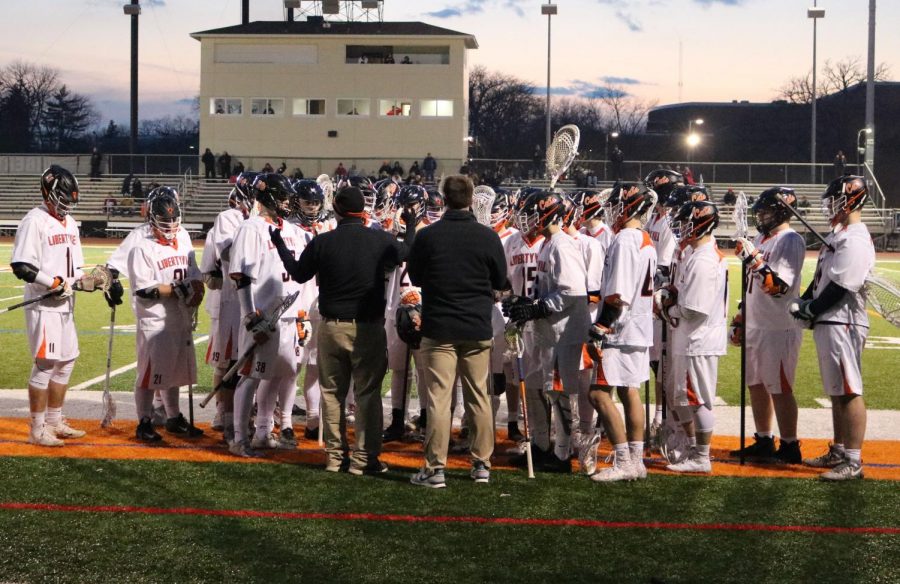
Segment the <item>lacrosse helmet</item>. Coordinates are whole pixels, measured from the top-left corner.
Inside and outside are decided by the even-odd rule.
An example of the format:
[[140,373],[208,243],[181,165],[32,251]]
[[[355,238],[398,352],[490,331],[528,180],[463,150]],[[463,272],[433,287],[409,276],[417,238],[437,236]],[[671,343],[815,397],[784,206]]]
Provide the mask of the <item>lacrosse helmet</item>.
[[580,228],[580,224],[595,218],[603,218],[603,202],[609,193],[605,190],[601,192],[594,190],[579,190],[571,195],[573,202],[581,208],[580,219],[579,224],[575,226]]
[[617,183],[603,205],[605,215],[609,224],[614,232],[619,232],[630,219],[640,219],[657,203],[657,195],[655,191],[639,183]]
[[687,244],[698,240],[703,237],[712,233],[719,223],[719,213],[716,205],[708,201],[691,201],[684,204],[675,214],[671,222],[671,230],[680,243]]
[[64,219],[79,202],[79,188],[77,180],[72,173],[60,166],[53,164],[41,174],[41,191],[43,200],[50,214],[60,220]]
[[832,181],[822,195],[823,209],[830,217],[832,228],[845,221],[849,214],[862,208],[868,197],[867,185],[864,176],[846,175]]
[[373,216],[376,221],[380,222],[385,229],[389,229],[393,221],[393,217],[395,198],[400,188],[399,184],[391,179],[385,179],[375,183],[375,201],[373,211]]
[[684,180],[682,175],[675,171],[668,169],[657,169],[648,173],[644,179],[644,184],[649,188],[656,192],[659,201],[666,201],[668,196],[676,185],[683,184]]
[[441,192],[434,188],[426,188],[427,196],[425,204],[425,217],[428,223],[432,224],[440,220],[446,209],[445,199]]
[[181,212],[179,204],[179,198],[176,188],[162,186],[154,189],[148,195],[148,204],[147,215],[149,224],[156,238],[163,243],[167,243],[176,239],[181,223]]
[[286,218],[290,215],[291,209],[291,201],[294,191],[289,179],[283,175],[276,173],[262,173],[257,176],[252,184],[253,188],[256,193],[256,198],[262,206],[270,210],[279,218]]
[[255,201],[255,191],[252,187],[253,182],[258,175],[258,173],[250,171],[246,171],[239,174],[236,179],[228,200],[230,207],[239,209],[246,215],[250,212]]
[[673,213],[681,208],[685,203],[693,201],[704,201],[709,200],[709,194],[706,186],[696,185],[676,185],[671,191],[667,197],[662,202],[663,206],[669,208]]
[[[411,208],[414,211],[417,221],[422,219],[425,213],[426,203],[428,198],[428,194],[425,188],[419,185],[406,185],[400,189],[396,197],[396,207],[404,211]],[[398,223],[397,227],[400,233],[405,233],[406,226],[402,218]]]
[[564,210],[561,224],[565,228],[572,226],[580,226],[583,207],[579,204],[569,194],[561,194],[563,202]]
[[531,237],[552,225],[561,223],[565,213],[565,204],[561,195],[552,191],[539,191],[529,195],[516,215],[516,225],[524,235]]
[[509,191],[501,188],[495,191],[496,195],[492,204],[490,215],[490,226],[496,230],[501,230],[505,227],[510,216],[511,208],[511,195]]
[[778,186],[766,190],[761,193],[751,208],[751,212],[755,215],[756,227],[764,236],[768,236],[775,227],[790,220],[793,215],[788,205],[792,207],[796,204],[796,197],[794,189],[786,187]]
[[325,197],[321,186],[313,180],[309,179],[300,179],[293,184],[293,192],[291,196],[291,211],[299,220],[302,225],[307,226],[311,226],[320,220],[323,210]]

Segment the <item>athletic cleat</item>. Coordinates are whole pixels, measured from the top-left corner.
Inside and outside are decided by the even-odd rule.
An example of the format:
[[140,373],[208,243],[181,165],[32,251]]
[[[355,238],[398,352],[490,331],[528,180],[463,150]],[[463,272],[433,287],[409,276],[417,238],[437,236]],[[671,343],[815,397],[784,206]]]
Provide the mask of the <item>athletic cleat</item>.
[[[765,462],[771,462],[775,457],[776,453],[774,439],[771,437],[764,437],[754,433],[754,443],[748,446],[743,449],[744,457],[751,460]],[[741,453],[740,449],[730,451],[730,456],[735,457],[740,457]]]
[[637,479],[642,480],[647,479],[647,469],[641,456],[636,457],[632,456],[631,463]]
[[224,443],[229,446],[234,442],[235,438],[235,434],[233,424],[232,426],[228,426],[223,429],[223,433],[222,435]]
[[649,428],[648,437],[648,443],[654,448],[658,450],[659,440],[660,435],[661,423],[654,419],[651,423]]
[[508,439],[513,442],[519,442],[524,441],[525,437],[520,431],[516,422],[509,422],[507,431],[508,435]]
[[[523,439],[514,446],[506,449],[505,454],[510,455],[514,457],[524,455],[526,451],[527,446],[527,442]],[[510,462],[512,465],[512,460]]]
[[33,445],[52,447],[60,447],[64,445],[63,441],[59,439],[51,426],[44,424],[44,426],[37,432],[32,431],[29,436],[28,442]]
[[600,442],[600,435],[597,433],[589,435],[582,435],[576,443],[578,446],[578,459],[582,474],[592,475],[596,472],[597,454],[598,446]]
[[680,462],[667,465],[667,469],[674,472],[687,473],[701,473],[708,474],[712,472],[711,463],[709,457],[702,457],[693,450],[690,455]]
[[141,441],[148,442],[158,442],[162,440],[162,436],[156,431],[152,422],[152,418],[146,417],[140,420],[136,430],[136,438]]
[[348,469],[348,473],[357,476],[380,474],[387,472],[389,469],[387,465],[377,459],[369,461],[364,467],[361,467],[351,464]]
[[621,460],[612,453],[613,465],[596,472],[589,477],[593,482],[609,482],[632,481],[638,478],[637,473],[630,460]]
[[312,427],[312,428],[307,425],[304,431],[304,438],[308,440],[313,440],[318,441],[319,431],[318,427]]
[[218,411],[215,415],[210,428],[214,431],[221,432],[224,430],[224,426],[221,415]]
[[864,475],[861,462],[854,462],[845,459],[845,460],[830,470],[822,474],[819,478],[824,481],[836,482],[837,481],[844,481],[864,478]]
[[64,439],[71,439],[84,437],[87,432],[76,429],[69,426],[64,417],[57,426],[46,425],[54,431],[57,438]]
[[178,417],[166,419],[165,429],[168,433],[177,434],[186,434],[191,437],[195,437],[203,435],[203,431],[195,427],[188,423],[183,414],[179,414]]
[[158,407],[154,407],[151,416],[151,422],[154,427],[161,427],[165,425],[167,420],[167,417],[164,406],[160,406]]
[[816,468],[834,468],[841,464],[845,459],[844,453],[836,449],[833,444],[830,444],[828,452],[818,457],[803,459],[803,464]]
[[293,428],[282,428],[279,434],[278,443],[278,449],[295,449],[297,446],[297,441]]
[[252,438],[250,445],[252,449],[277,449],[279,445],[279,441],[274,434],[270,432],[262,436],[256,435]]
[[553,452],[548,452],[546,453],[542,453],[540,462],[535,461],[534,463],[538,470],[542,472],[555,473],[572,473],[571,460],[567,458],[565,460],[558,458]]
[[294,404],[292,408],[292,416],[306,416],[307,413],[305,409],[301,408],[298,404]]
[[402,422],[402,419],[399,419],[400,423],[394,423],[393,421],[383,433],[383,442],[387,442],[398,441],[402,439],[406,432],[405,426]]
[[484,462],[479,460],[477,460],[472,463],[472,468],[470,472],[470,476],[474,481],[476,483],[488,483],[490,479],[490,471]]
[[802,458],[799,441],[789,442],[785,442],[782,440],[779,445],[779,448],[775,454],[775,458],[778,462],[786,464],[802,464]]
[[229,452],[236,456],[247,458],[257,458],[262,457],[260,453],[252,448],[249,440],[245,439],[241,441],[233,441],[229,447]]
[[445,488],[446,484],[443,470],[438,470],[430,471],[424,468],[412,476],[410,480],[411,484],[436,489],[441,488]]

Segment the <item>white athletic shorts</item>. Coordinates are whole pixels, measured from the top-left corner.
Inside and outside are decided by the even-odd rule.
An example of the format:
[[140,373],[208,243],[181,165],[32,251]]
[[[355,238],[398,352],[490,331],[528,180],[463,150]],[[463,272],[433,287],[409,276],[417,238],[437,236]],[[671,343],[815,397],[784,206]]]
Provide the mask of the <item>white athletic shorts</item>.
[[601,360],[597,367],[595,383],[602,386],[636,388],[649,379],[650,375],[650,369],[649,348],[645,347],[615,346],[603,346]]
[[226,367],[228,363],[227,357],[223,355],[224,349],[221,335],[220,337],[219,317],[210,317],[209,339],[207,346],[207,351],[205,357],[205,363],[213,367]]
[[[552,363],[552,347],[538,344],[534,335],[532,323],[528,323],[523,329],[522,338],[524,349],[522,359],[522,366],[526,387],[537,389],[543,387],[543,362]],[[511,362],[512,377],[507,378],[517,384],[519,377],[516,357]]]
[[673,401],[675,406],[704,406],[712,410],[716,394],[718,356],[695,356],[673,355],[671,371],[673,376],[674,387]]
[[868,327],[840,324],[831,325],[825,324],[816,324],[813,331],[824,392],[828,396],[863,395],[863,386],[861,370],[861,357],[868,332]]
[[388,359],[388,369],[395,371],[401,371],[406,367],[405,362],[407,354],[407,345],[400,338],[397,332],[395,320],[393,318],[385,320],[385,329],[387,345]]
[[[296,323],[296,318],[281,318],[275,331],[268,332],[269,340],[255,349],[253,354],[240,371],[240,375],[256,379],[271,379],[287,377],[296,377],[298,369],[297,358],[298,353]],[[245,350],[253,344],[253,340],[249,332],[242,330],[241,335],[241,350]]]
[[238,345],[240,334],[240,330],[242,329],[239,302],[235,301],[221,304],[219,312],[217,338],[217,347],[219,350],[219,360],[227,364],[230,361],[235,361],[239,359]]
[[73,360],[79,356],[79,348],[73,313],[63,312],[56,312],[25,309],[26,328],[29,345],[33,358],[40,359],[65,361]]
[[136,387],[140,389],[166,389],[196,383],[196,359],[190,326],[180,330],[164,329],[156,329],[144,330],[138,325],[136,336],[137,366]]
[[578,393],[580,385],[580,367],[582,351],[582,344],[559,344],[547,351],[541,350],[542,380],[542,387],[546,393],[553,391],[562,391],[568,395],[574,395]]
[[746,373],[748,386],[764,385],[768,393],[776,395],[792,393],[803,334],[801,329],[777,330],[765,330],[748,328],[746,332]]
[[510,365],[510,360],[505,358],[505,354],[507,350],[507,344],[505,334],[506,323],[499,305],[495,304],[492,309],[492,321],[493,343],[491,351],[491,374],[497,374],[513,369]]
[[653,319],[653,343],[649,351],[649,361],[657,361],[661,358],[662,336],[662,330],[663,322],[658,319]]

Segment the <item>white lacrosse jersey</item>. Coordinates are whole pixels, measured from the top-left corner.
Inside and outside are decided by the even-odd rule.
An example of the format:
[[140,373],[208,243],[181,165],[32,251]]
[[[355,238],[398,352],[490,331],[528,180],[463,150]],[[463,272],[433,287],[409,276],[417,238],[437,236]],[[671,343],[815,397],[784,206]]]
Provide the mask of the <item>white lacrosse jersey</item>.
[[671,230],[666,210],[656,207],[646,225],[646,229],[650,235],[652,241],[657,253],[657,265],[665,267],[671,265],[673,256],[675,254],[677,242]]
[[589,292],[601,290],[606,251],[602,246],[599,241],[582,233],[577,233],[570,236],[576,241],[582,254],[586,272],[586,287]]
[[[217,258],[214,241],[213,232],[209,231],[206,236],[202,255],[199,267],[201,274],[206,274],[217,270],[221,270],[221,263]],[[221,290],[216,290],[207,288],[204,299],[204,308],[211,318],[218,318],[220,309],[220,300]],[[223,275],[223,286],[224,284],[224,273]]]
[[[216,259],[220,261],[223,274],[223,284],[219,299],[220,305],[237,303],[236,289],[234,281],[230,279],[230,249],[238,229],[245,220],[243,212],[234,208],[230,208],[218,213],[211,230]],[[234,310],[230,306],[224,310]]]
[[409,277],[407,263],[403,262],[396,268],[386,275],[386,298],[385,318],[392,321],[395,321],[397,307],[399,306],[401,297],[407,292],[411,290],[421,290],[413,285]]
[[171,243],[163,244],[150,233],[134,242],[129,255],[127,272],[133,299],[133,305],[140,330],[160,330],[164,329],[181,330],[190,329],[193,321],[192,309],[186,306],[183,301],[175,296],[155,299],[139,298],[134,292],[158,285],[168,285],[186,280],[200,280],[200,274],[192,246],[182,244],[181,232],[185,232],[184,228],[179,228],[179,235]]
[[621,314],[612,326],[614,332],[606,338],[608,342],[612,346],[649,347],[653,345],[653,278],[657,264],[657,254],[648,232],[637,228],[624,228],[615,235],[606,256],[604,298],[616,296],[624,303]]
[[786,294],[776,298],[766,293],[761,284],[759,277],[751,273],[747,285],[747,304],[745,312],[745,327],[766,330],[789,330],[799,328],[799,323],[789,315],[789,304],[800,294],[802,268],[806,249],[804,238],[790,227],[768,237],[759,234],[753,241],[767,265],[790,287]]
[[817,316],[815,322],[825,322],[849,324],[869,327],[869,321],[866,309],[866,299],[863,286],[875,263],[875,253],[870,234],[865,224],[859,223],[838,227],[825,238],[834,248],[833,252],[824,245],[820,251],[814,281],[813,299],[818,298],[830,282],[834,282],[850,292],[829,309]]
[[[131,250],[139,240],[152,235],[152,229],[148,222],[144,222],[136,226],[125,238],[113,252],[106,263],[107,266],[120,272],[122,276],[127,278],[128,268],[128,260]],[[180,246],[192,247],[192,242],[190,236],[187,231],[182,229],[178,231],[176,237]]]
[[[269,313],[285,297],[298,289],[298,284],[290,278],[270,237],[269,228],[276,225],[259,216],[255,216],[243,221],[234,237],[230,253],[229,274],[243,274],[252,280],[251,288],[255,307],[265,313]],[[299,256],[297,249],[303,250],[305,239],[299,229],[290,222],[279,221],[282,237],[288,249],[292,250],[295,259]],[[282,319],[295,320],[299,308],[299,299],[294,305],[284,312]]]
[[[42,205],[28,212],[21,221],[14,240],[11,263],[28,263],[52,278],[59,276],[71,284],[83,274],[82,268],[84,261],[77,224],[74,218],[67,216],[61,221],[50,214],[46,206]],[[72,312],[74,308],[74,295],[64,299],[52,297],[28,307],[27,309],[54,312]],[[27,301],[47,293],[48,289],[43,285],[35,283],[24,283],[24,300]]]
[[[300,295],[295,306],[298,310],[304,310],[309,314],[313,309],[317,307],[317,302],[319,291],[317,282],[319,277],[318,276],[300,285]],[[298,258],[307,245],[311,242],[316,233],[302,224],[294,217],[288,221],[296,227],[301,239],[300,243],[295,251],[295,256]]]
[[674,354],[692,356],[714,356],[726,354],[727,332],[728,287],[727,262],[715,242],[712,240],[696,248],[680,261],[676,278],[673,282],[678,292],[677,305],[702,315],[692,320],[681,318],[677,327],[671,328],[672,346]]
[[582,227],[580,231],[596,239],[601,245],[605,256],[614,235],[611,228],[604,222],[602,220],[597,226],[592,228],[587,226]]
[[537,277],[535,283],[535,297],[548,303],[553,311],[549,317],[535,321],[535,332],[542,340],[563,344],[580,344],[586,342],[588,330],[591,324],[588,309],[585,265],[581,249],[572,237],[560,231],[551,236],[543,246],[538,256],[537,269]]
[[504,250],[506,255],[508,278],[511,284],[512,294],[534,298],[534,286],[537,275],[537,266],[538,256],[545,242],[542,235],[529,242],[521,232],[517,231],[504,240]]

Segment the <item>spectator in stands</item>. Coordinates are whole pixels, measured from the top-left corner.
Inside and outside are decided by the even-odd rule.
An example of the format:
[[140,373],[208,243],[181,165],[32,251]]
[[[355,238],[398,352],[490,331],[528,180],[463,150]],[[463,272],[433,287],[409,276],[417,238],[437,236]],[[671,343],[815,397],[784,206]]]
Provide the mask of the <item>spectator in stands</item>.
[[334,178],[345,178],[348,174],[348,172],[341,161],[338,166],[334,172]]
[[362,175],[355,164],[351,164],[351,166],[348,172],[348,176],[351,177],[357,177]]
[[689,166],[685,166],[683,174],[685,184],[690,186],[691,185],[695,185],[697,184],[692,171]]
[[420,167],[419,166],[418,161],[414,161],[409,170],[409,174],[412,175],[416,175],[421,173]]
[[207,180],[215,178],[215,170],[216,158],[209,148],[206,148],[204,153],[201,158],[205,171],[205,179]]
[[423,161],[422,170],[423,168],[425,180],[430,183],[434,183],[434,176],[437,168],[437,164],[435,159],[429,151],[427,155]]
[[225,151],[218,157],[219,174],[222,179],[228,179],[230,175],[229,174],[231,167],[231,156]]
[[97,147],[94,147],[92,153],[90,161],[90,177],[92,181],[98,179],[100,176],[100,168],[102,159],[102,155]]
[[401,62],[401,64],[412,64],[412,61],[411,61],[409,56],[407,55],[405,56],[404,56]]
[[834,178],[842,177],[845,173],[846,157],[842,150],[839,150],[835,156],[834,161]]
[[399,161],[395,161],[393,166],[392,169],[392,174],[396,174],[402,176],[403,176],[404,172],[403,168],[400,163]]
[[271,165],[271,164],[267,162],[264,166],[261,172],[266,173],[273,173],[274,169]]
[[610,155],[611,169],[612,173],[611,180],[621,180],[622,176],[622,166],[624,159],[624,154],[618,145],[614,145]]
[[384,63],[387,64],[395,64],[395,60],[393,55],[392,53],[388,53],[386,57],[384,59]]
[[797,205],[800,208],[809,208],[810,204],[806,196],[804,194],[800,199]]
[[726,192],[723,197],[723,204],[728,205],[734,205],[737,200],[735,192],[732,188],[728,188]]
[[109,196],[109,197],[105,198],[103,203],[103,207],[104,211],[108,216],[114,212],[114,209],[117,204],[117,202],[113,197]]
[[536,179],[543,175],[544,157],[540,145],[536,144],[533,152],[532,161],[532,177]]
[[276,171],[277,174],[284,174],[287,168],[287,166],[286,161],[283,161]]
[[134,200],[139,202],[144,200],[144,195],[142,185],[142,183],[139,178],[135,178],[131,186],[131,196]]
[[129,173],[123,181],[120,191],[120,196],[124,197],[127,196],[131,196],[131,187],[133,179],[133,174]]
[[303,173],[299,167],[294,168],[292,174],[292,179],[296,181],[296,180],[300,180],[304,178],[304,174]]
[[385,178],[391,175],[393,171],[391,164],[388,160],[384,160],[378,171],[379,178]]
[[232,170],[232,176],[236,177],[237,176],[244,172],[245,168],[243,163],[241,162],[237,162],[234,166]]
[[365,55],[363,55],[359,57],[358,62],[360,64],[368,64],[368,57]]

